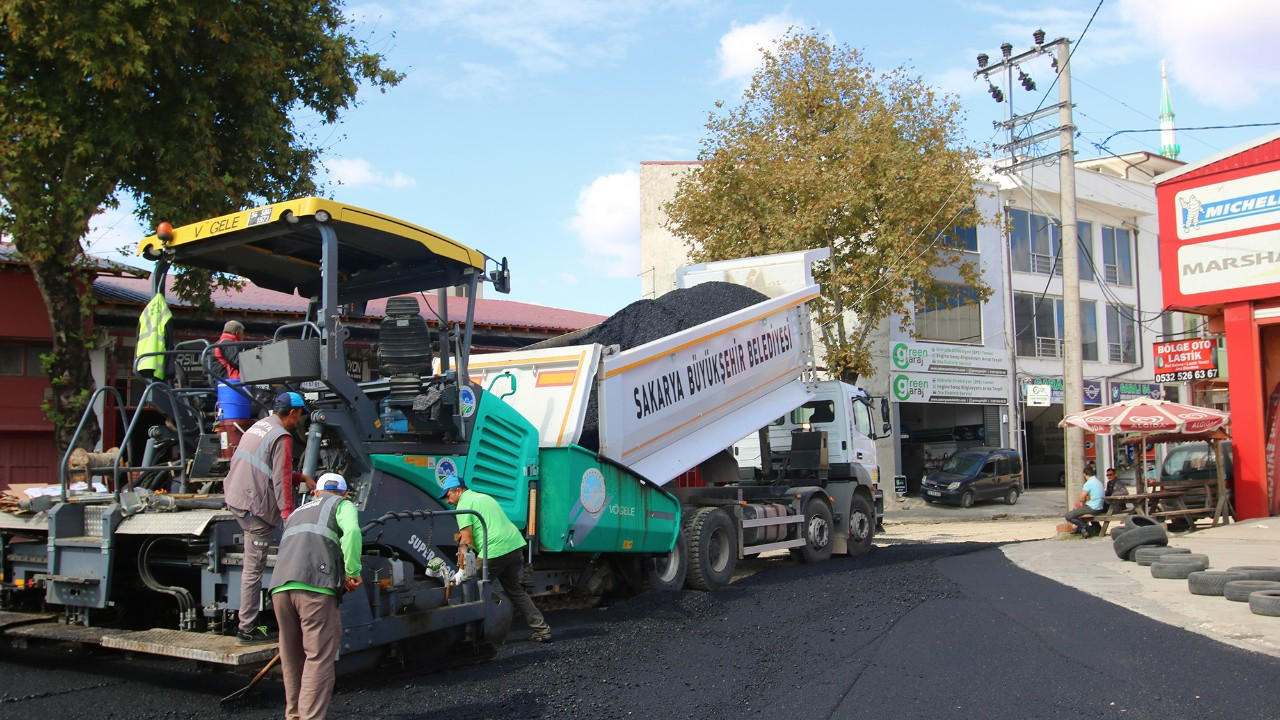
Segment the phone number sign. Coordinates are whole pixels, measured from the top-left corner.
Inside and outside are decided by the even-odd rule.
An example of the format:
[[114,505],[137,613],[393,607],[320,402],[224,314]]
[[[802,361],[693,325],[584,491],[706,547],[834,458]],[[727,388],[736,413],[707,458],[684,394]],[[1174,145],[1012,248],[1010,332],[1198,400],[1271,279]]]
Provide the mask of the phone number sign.
[[1219,376],[1217,364],[1216,339],[1189,339],[1177,341],[1154,343],[1154,353],[1156,369],[1154,380],[1158,383],[1213,379]]

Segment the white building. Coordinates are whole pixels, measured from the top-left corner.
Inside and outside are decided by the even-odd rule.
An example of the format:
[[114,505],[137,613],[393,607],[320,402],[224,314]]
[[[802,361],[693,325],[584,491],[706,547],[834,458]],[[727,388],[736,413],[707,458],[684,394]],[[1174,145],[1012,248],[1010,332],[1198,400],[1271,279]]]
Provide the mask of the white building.
[[[1062,416],[1063,340],[1062,284],[1057,165],[1051,162],[1008,175],[993,173],[979,181],[987,193],[980,201],[980,218],[1004,217],[1006,227],[986,222],[975,228],[957,228],[953,235],[994,293],[986,303],[976,303],[954,269],[939,269],[939,281],[956,283],[951,302],[916,310],[911,333],[900,332],[898,318],[890,318],[873,335],[873,355],[880,360],[876,374],[860,381],[870,394],[890,397],[897,438],[881,442],[880,455],[884,475],[906,474],[911,484],[956,449],[976,445],[1021,447],[1035,480],[1053,483],[1061,472],[1064,434],[1056,426]],[[1152,342],[1185,330],[1180,317],[1162,313],[1155,197],[1150,178],[1181,164],[1160,156],[1139,153],[1076,163],[1081,314],[1086,407],[1143,394],[1168,394],[1172,390],[1153,385]],[[688,162],[648,162],[641,165],[641,295],[650,298],[675,288],[676,269],[689,262],[686,244],[667,229],[662,205],[673,198],[679,179],[697,166]],[[1086,437],[1086,457],[1128,472],[1133,460],[1126,452],[1112,449],[1107,438]],[[1054,385],[1051,406],[1025,408],[1023,386],[1032,381]]]

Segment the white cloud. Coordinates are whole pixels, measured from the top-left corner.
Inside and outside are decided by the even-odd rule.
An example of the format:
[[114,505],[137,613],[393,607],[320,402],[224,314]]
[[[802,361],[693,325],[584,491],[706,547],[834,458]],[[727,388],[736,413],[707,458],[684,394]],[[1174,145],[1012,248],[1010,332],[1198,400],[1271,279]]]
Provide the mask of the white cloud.
[[720,38],[718,53],[720,80],[728,82],[747,83],[761,63],[762,58],[761,49],[772,49],[791,26],[802,25],[799,21],[785,15],[772,15],[752,24],[734,27]]
[[1154,49],[1167,59],[1172,79],[1188,87],[1203,103],[1224,107],[1243,107],[1280,88],[1280,76],[1272,71],[1280,38],[1280,5],[1273,0],[1218,0],[1214,2],[1169,2],[1165,0],[1120,0],[1119,10],[1135,39],[1148,38]]
[[566,272],[561,272],[557,275],[562,285],[573,287],[578,287],[580,283],[579,279],[573,274]]
[[598,177],[580,191],[576,207],[577,212],[568,225],[578,236],[579,242],[589,264],[602,270],[607,277],[635,277],[639,267],[640,213],[639,176],[637,171],[630,171]]
[[395,171],[389,175],[379,171],[370,163],[362,158],[331,158],[323,161],[330,181],[338,185],[349,187],[364,186],[386,187],[394,189],[413,187],[416,183],[415,179],[400,171]]

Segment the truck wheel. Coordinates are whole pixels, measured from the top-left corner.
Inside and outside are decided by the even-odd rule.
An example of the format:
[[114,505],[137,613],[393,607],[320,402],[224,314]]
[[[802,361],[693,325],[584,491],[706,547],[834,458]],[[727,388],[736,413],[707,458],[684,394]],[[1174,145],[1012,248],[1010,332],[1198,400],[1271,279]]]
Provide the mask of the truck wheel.
[[671,553],[665,557],[645,559],[642,563],[642,590],[665,592],[678,591],[685,585],[688,568],[688,555],[686,539],[682,531],[677,536],[675,545]]
[[806,544],[791,551],[793,555],[803,563],[813,563],[830,559],[833,549],[833,524],[831,510],[826,503],[814,498],[805,505],[805,519],[801,527]]
[[688,567],[686,583],[692,589],[710,591],[728,585],[736,565],[737,555],[737,541],[734,523],[726,512],[718,508],[701,508],[690,517],[684,529],[688,544]]
[[850,534],[847,545],[847,556],[852,557],[858,557],[866,555],[871,549],[875,526],[874,512],[870,503],[863,497],[859,495],[854,495],[850,502],[849,521]]

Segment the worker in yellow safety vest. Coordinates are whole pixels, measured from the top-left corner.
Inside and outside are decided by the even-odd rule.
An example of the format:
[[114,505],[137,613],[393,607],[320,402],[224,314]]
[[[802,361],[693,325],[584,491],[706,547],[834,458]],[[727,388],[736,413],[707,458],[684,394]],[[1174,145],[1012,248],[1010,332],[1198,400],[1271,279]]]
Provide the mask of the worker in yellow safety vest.
[[157,292],[144,309],[139,319],[138,334],[135,356],[135,368],[140,374],[152,380],[163,380],[165,376],[166,357],[162,355],[148,355],[167,351],[170,330],[169,325],[172,315],[162,292]]

